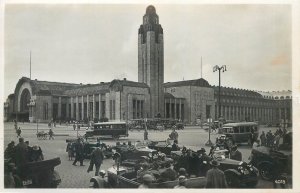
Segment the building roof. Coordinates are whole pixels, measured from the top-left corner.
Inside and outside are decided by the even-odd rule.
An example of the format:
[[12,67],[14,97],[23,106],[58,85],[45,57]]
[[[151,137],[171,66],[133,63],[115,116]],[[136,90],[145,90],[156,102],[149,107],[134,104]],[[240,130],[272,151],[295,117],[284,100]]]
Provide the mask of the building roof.
[[116,83],[121,85],[122,86],[136,87],[145,88],[149,88],[149,87],[146,83],[131,81],[125,79],[121,80],[117,79],[114,79],[112,82],[111,80],[110,87],[114,85],[112,84],[115,84]]
[[103,94],[109,92],[109,88],[110,82],[105,82],[107,83],[93,84],[81,85],[81,86],[74,89],[67,90],[63,93],[64,95],[75,96],[79,96],[95,94]]
[[[221,85],[221,95],[233,96],[246,97],[255,97],[262,98],[262,95],[257,92],[250,90],[234,88],[226,87],[222,87]],[[219,88],[218,86],[213,86],[213,88],[215,92],[215,94],[218,94]]]
[[184,81],[172,82],[168,82],[163,84],[163,87],[175,87],[186,86],[190,86],[207,87],[211,87],[211,86],[205,79],[201,78],[200,79],[188,80]]
[[40,81],[36,79],[37,80],[30,80],[31,85],[35,92],[35,93],[42,94],[60,95],[61,95],[67,90],[77,88],[81,86],[80,84],[66,83],[58,82]]

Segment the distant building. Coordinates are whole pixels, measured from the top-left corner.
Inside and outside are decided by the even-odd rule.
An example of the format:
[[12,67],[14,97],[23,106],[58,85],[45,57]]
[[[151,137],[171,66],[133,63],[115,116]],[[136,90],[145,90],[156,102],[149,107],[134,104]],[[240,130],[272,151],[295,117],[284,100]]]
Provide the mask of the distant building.
[[[18,81],[14,93],[9,95],[4,105],[4,112],[5,120],[17,119],[18,121],[43,122],[47,122],[53,120],[92,120],[104,118],[111,120],[124,120],[159,117],[181,120],[186,123],[190,123],[194,124],[199,120],[205,123],[208,118],[217,120],[219,115],[218,108],[219,103],[218,98],[218,87],[212,86],[203,78],[192,80],[164,83],[164,53],[163,30],[159,23],[159,19],[154,6],[148,6],[145,14],[143,18],[143,22],[138,31],[138,82],[130,81],[125,79],[121,80],[113,80],[110,82],[103,82],[96,84],[78,84],[54,82],[35,80],[23,77]],[[264,92],[252,91],[241,89],[221,87],[221,116],[228,120],[239,121],[257,121],[268,124],[288,123],[292,123],[292,95],[291,91],[279,92]]]

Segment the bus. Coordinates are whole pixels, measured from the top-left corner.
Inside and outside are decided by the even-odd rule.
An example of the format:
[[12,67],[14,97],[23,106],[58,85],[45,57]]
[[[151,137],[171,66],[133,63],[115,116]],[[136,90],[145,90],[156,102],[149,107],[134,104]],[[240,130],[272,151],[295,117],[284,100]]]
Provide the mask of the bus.
[[86,131],[86,137],[97,136],[110,136],[115,139],[119,139],[121,137],[128,137],[128,127],[126,123],[127,122],[102,122],[100,123],[94,123],[93,127],[90,130]]
[[226,137],[232,140],[232,142],[241,143],[248,142],[246,143],[251,144],[250,140],[250,136],[252,132],[254,135],[254,137],[255,141],[258,137],[258,124],[255,122],[239,122],[237,123],[228,123],[223,125],[223,134],[227,136]]

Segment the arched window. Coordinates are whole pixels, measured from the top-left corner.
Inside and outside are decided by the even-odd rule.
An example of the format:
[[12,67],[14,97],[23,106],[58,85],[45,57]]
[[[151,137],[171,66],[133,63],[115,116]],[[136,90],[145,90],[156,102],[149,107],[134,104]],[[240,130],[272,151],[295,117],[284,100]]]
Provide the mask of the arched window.
[[30,93],[28,89],[24,89],[22,92],[20,100],[20,110],[21,112],[28,111],[29,111],[28,103],[30,102],[30,97],[31,99]]

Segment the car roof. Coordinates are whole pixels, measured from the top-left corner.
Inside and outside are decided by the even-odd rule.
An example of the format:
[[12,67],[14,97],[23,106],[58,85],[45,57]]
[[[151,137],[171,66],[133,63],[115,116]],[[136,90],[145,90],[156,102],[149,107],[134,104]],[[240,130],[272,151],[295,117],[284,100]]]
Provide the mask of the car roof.
[[102,122],[100,123],[96,123],[93,125],[108,125],[121,124],[126,124],[126,122]]
[[238,122],[236,123],[228,123],[223,125],[223,127],[228,127],[243,126],[248,126],[246,125],[250,126],[257,125],[255,126],[259,125],[255,122]]

